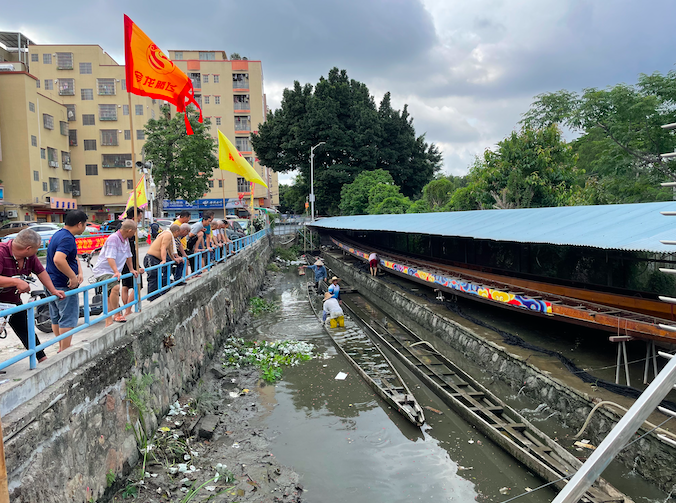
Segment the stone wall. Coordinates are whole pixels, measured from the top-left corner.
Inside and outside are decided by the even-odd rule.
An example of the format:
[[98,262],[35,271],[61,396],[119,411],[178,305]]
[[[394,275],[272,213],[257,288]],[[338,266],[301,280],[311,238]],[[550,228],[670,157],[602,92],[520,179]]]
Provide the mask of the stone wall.
[[[413,321],[436,336],[467,360],[470,364],[540,403],[544,403],[557,412],[563,423],[576,430],[581,427],[595,403],[591,397],[552,377],[504,347],[490,341],[466,327],[430,308],[424,301],[395,288],[385,287],[382,282],[358,270],[346,262],[324,253],[325,262],[335,273],[356,288],[378,307],[398,321],[408,325]],[[656,434],[650,434],[620,453],[618,460],[669,493],[676,485],[676,473],[673,468],[676,457],[676,450],[657,439]],[[597,446],[621,417],[605,408],[601,408],[596,411],[583,437],[590,440]]]
[[[118,475],[127,471],[138,459],[135,437],[130,425],[138,424],[140,402],[147,430],[152,433],[172,402],[201,376],[242,312],[248,309],[248,299],[260,289],[271,253],[270,239],[265,237],[237,256],[215,267],[201,278],[175,289],[131,318],[127,324],[116,324],[100,334],[110,342],[98,344],[106,349],[3,417],[6,462],[8,469],[11,500],[16,503],[53,503],[96,501],[106,490],[106,476],[111,470]],[[130,401],[133,391],[141,396],[141,400]]]

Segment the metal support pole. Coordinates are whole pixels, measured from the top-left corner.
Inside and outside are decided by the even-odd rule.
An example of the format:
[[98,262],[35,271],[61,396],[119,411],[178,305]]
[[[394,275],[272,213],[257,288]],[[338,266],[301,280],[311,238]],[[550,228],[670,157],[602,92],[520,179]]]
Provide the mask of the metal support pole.
[[670,357],[669,362],[616,425],[553,501],[553,503],[577,503],[588,489],[598,478],[608,465],[627,444],[635,433],[673,387],[676,380],[676,358],[660,352],[662,356]]
[[311,214],[311,221],[314,222],[314,207],[315,209],[314,202],[315,202],[314,187],[313,181],[314,177],[313,162],[314,156],[314,152],[313,154],[314,147],[312,147],[311,150],[310,160],[311,162],[311,190],[310,194]]

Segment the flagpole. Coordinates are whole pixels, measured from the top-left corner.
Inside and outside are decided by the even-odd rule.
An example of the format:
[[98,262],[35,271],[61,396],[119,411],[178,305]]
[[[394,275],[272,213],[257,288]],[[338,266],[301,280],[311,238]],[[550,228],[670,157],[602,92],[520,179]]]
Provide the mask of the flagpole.
[[255,184],[252,182],[250,182],[251,200],[251,217],[250,215],[251,222],[251,226],[253,226],[254,212],[254,194]]
[[222,195],[223,201],[223,218],[225,222],[226,216],[226,208],[225,187],[223,170],[219,169],[221,176]]
[[[137,259],[136,269],[139,267],[140,261],[138,235],[137,212],[138,211],[137,204],[137,179],[136,158],[136,154],[134,146],[134,136],[133,121],[132,106],[131,93],[128,91],[128,99],[130,130],[130,134],[132,155],[133,193],[134,220],[135,228],[135,251]],[[137,279],[138,292],[139,293],[137,301],[141,298],[140,284]],[[140,300],[137,304],[137,309],[139,313],[143,309]]]

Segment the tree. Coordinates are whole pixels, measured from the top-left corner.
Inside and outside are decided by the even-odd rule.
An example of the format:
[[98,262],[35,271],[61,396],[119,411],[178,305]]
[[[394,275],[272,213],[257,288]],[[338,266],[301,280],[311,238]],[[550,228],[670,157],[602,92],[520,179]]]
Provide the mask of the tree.
[[268,115],[267,121],[259,126],[259,133],[251,135],[253,146],[261,163],[278,172],[298,171],[309,187],[310,167],[310,148],[321,142],[326,143],[316,149],[314,158],[316,207],[318,214],[333,214],[339,211],[338,195],[344,185],[352,183],[361,172],[382,169],[390,173],[394,181],[406,195],[418,193],[440,167],[441,156],[436,146],[427,144],[423,136],[417,137],[406,107],[400,112],[392,109],[388,92],[378,108],[366,85],[348,77],[346,71],[333,68],[326,78],[322,77],[315,86],[295,82],[293,89],[284,89],[281,107]]
[[650,75],[641,74],[636,85],[619,84],[605,89],[589,88],[580,94],[564,90],[538,95],[521,122],[530,127],[540,127],[552,124],[561,124],[582,135],[573,143],[580,160],[580,166],[586,170],[588,176],[597,178],[599,194],[609,202],[632,202],[671,199],[670,191],[654,188],[659,181],[676,180],[675,164],[672,160],[663,160],[659,154],[675,150],[676,139],[669,131],[663,130],[660,126],[674,121],[673,110],[676,103],[676,72],[672,71],[665,75],[658,73]]
[[171,119],[169,105],[161,107],[160,119],[150,119],[145,127],[146,142],[144,146],[145,158],[153,163],[153,177],[158,189],[159,207],[164,199],[174,200],[181,199],[191,202],[203,196],[208,190],[208,182],[212,175],[212,170],[218,167],[218,160],[214,153],[216,142],[209,134],[210,121],[206,118],[203,124],[198,123],[198,116],[191,106],[187,112],[194,134],[187,136],[183,113],[178,113]]
[[397,214],[406,213],[411,204],[409,198],[400,193],[400,187],[387,183],[377,183],[369,190],[369,195],[368,214]]
[[541,129],[533,129],[526,127],[499,142],[496,151],[486,150],[482,159],[477,158],[468,175],[468,185],[454,192],[446,209],[465,210],[495,208],[515,208],[561,206],[569,204],[581,189],[584,173],[575,168],[576,156],[569,144],[562,140],[561,132],[555,124]]
[[304,213],[305,209],[304,205],[307,197],[307,192],[303,183],[299,176],[294,181],[291,185],[279,185],[280,195],[279,193],[280,207],[280,211],[283,213],[293,213],[299,215]]
[[359,174],[352,183],[343,185],[341,192],[340,209],[342,215],[357,215],[366,214],[369,202],[369,193],[374,186],[380,183],[394,185],[393,179],[389,172],[380,169],[372,171],[366,171]]

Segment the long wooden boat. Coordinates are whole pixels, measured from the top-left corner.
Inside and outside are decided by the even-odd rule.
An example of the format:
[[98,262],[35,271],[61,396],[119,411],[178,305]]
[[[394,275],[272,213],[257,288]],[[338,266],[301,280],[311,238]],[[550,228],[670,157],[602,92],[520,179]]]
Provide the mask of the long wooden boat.
[[[423,426],[425,419],[423,411],[408,387],[390,361],[365,333],[353,323],[348,323],[347,327],[329,328],[322,322],[323,327],[337,348],[367,383],[381,397],[394,409],[416,426]],[[307,290],[310,306],[321,323],[322,300],[312,283],[308,283]]]

